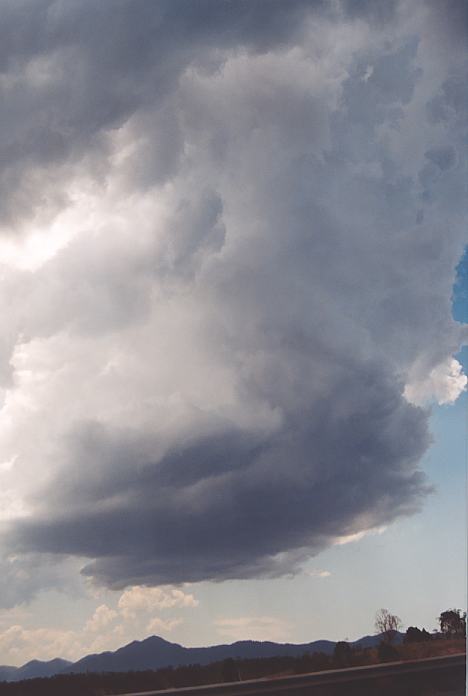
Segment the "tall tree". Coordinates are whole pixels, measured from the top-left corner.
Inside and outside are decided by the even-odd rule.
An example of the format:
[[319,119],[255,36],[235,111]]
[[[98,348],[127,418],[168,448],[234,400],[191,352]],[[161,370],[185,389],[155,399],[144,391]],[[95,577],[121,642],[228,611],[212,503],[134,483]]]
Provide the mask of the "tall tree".
[[382,635],[383,640],[389,644],[393,642],[399,629],[402,627],[402,621],[398,616],[390,613],[388,609],[382,608],[375,614],[375,629],[378,634]]
[[441,633],[447,637],[465,637],[466,633],[466,612],[463,612],[459,609],[450,609],[441,613],[438,619]]

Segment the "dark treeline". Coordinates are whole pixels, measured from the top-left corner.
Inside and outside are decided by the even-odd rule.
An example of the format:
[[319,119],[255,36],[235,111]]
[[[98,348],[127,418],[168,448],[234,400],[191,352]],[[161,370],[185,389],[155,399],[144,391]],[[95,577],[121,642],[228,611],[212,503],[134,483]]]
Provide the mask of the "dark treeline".
[[[133,691],[140,691],[203,685],[242,680],[254,679],[272,675],[298,674],[334,668],[342,666],[341,658],[320,653],[298,657],[281,657],[250,659],[230,659],[204,666],[192,665],[174,668],[170,667],[152,671],[95,674],[97,673],[59,675],[49,678],[32,679],[21,682],[0,683],[0,696],[8,696],[100,696],[105,696],[109,694],[121,694]],[[353,664],[366,664],[366,656],[371,657],[372,650],[353,651]]]

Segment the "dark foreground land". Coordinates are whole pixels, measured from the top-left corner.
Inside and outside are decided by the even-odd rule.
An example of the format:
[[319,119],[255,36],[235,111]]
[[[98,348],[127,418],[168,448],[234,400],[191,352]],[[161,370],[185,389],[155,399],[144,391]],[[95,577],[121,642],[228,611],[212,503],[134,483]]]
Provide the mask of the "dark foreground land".
[[[363,650],[353,654],[329,656],[317,653],[297,658],[278,658],[247,660],[229,660],[204,666],[196,665],[145,672],[65,674],[45,679],[34,679],[13,683],[0,683],[0,696],[135,696],[142,693],[151,694],[186,696],[408,696],[460,696],[464,695],[466,659],[463,640],[440,642],[435,652],[436,645],[400,646],[397,661],[378,663],[379,653],[376,649]],[[351,660],[353,666],[336,663],[340,661]]]
[[[413,661],[392,663],[328,671],[298,676],[200,687],[147,692],[147,696],[169,694],[181,696],[306,696],[341,696],[347,694],[354,696],[369,696],[377,694],[381,696],[427,696],[463,694],[465,681],[465,654]],[[124,696],[141,696],[134,692]]]

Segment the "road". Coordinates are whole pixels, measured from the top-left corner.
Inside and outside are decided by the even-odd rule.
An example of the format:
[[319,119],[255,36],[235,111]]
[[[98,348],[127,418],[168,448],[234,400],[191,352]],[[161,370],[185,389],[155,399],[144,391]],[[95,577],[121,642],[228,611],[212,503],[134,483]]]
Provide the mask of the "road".
[[[464,679],[466,660],[466,654],[461,654],[434,658],[428,658],[415,661],[396,662],[335,670],[328,670],[322,672],[271,679],[265,679],[213,685],[130,693],[120,696],[168,696],[172,694],[179,696],[301,696],[326,693],[326,687],[331,686],[334,694],[339,685],[343,685],[343,695],[350,688],[355,689],[361,687],[367,690],[375,679],[375,687],[382,683],[387,686],[393,682],[404,685],[408,689],[407,681],[415,684],[422,680],[435,687],[438,678],[443,681],[454,680],[452,691],[445,691],[446,696],[464,694]],[[421,691],[410,691],[416,696],[428,693],[435,696],[435,690]]]

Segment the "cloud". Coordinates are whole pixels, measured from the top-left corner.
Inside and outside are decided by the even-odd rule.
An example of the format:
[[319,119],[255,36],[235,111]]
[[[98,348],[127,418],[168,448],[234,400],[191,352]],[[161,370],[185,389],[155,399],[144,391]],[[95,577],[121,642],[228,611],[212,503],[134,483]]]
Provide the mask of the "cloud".
[[85,628],[86,631],[96,632],[100,632],[116,619],[118,616],[118,612],[104,604],[97,607],[92,617],[87,622]]
[[[0,145],[2,164],[0,195],[4,232],[22,231],[24,223],[35,225],[38,220],[48,220],[69,202],[70,184],[84,174],[101,184],[109,165],[108,135],[124,125],[131,116],[172,91],[184,69],[193,62],[217,66],[216,49],[243,46],[248,50],[265,52],[290,40],[300,30],[306,10],[323,3],[292,0],[287,8],[276,0],[249,3],[203,0],[194,6],[189,0],[162,1],[156,6],[145,0],[136,5],[128,0],[116,0],[111,10],[86,1],[77,5],[49,0],[40,0],[36,3],[7,3],[3,9],[1,62],[3,75],[0,90],[5,104],[3,136]],[[176,127],[166,145],[152,141],[161,179],[171,174],[180,154]]]
[[308,573],[311,577],[326,578],[330,577],[333,574],[329,571],[325,570],[319,570],[315,569],[315,570],[308,571]]
[[449,404],[454,402],[466,388],[468,380],[465,374],[463,373],[461,364],[455,358],[449,358],[432,369],[426,378],[416,383],[408,383],[405,388],[405,395],[408,400],[413,403],[419,405],[435,400],[440,404]]
[[25,604],[32,599],[40,588],[45,588],[66,592],[75,597],[80,597],[83,592],[78,574],[82,561],[70,558],[57,559],[56,555],[46,555],[34,553],[22,554],[15,554],[4,552],[0,554],[0,605],[2,609],[11,609],[16,606]]
[[386,526],[373,529],[362,530],[353,534],[345,535],[337,537],[334,541],[334,545],[340,546],[359,541],[365,537],[369,535],[378,534],[378,535],[383,534],[386,530]]
[[[5,664],[21,665],[32,659],[49,660],[59,657],[74,661],[87,654],[107,650],[114,650],[121,646],[128,637],[122,624],[110,626],[115,619],[110,608],[98,607],[94,615],[86,623],[82,629],[75,630],[53,627],[33,627],[16,623],[0,631],[0,648]],[[142,637],[147,635],[143,632]]]
[[174,608],[196,607],[199,603],[192,594],[184,593],[181,589],[175,588],[164,588],[158,587],[154,588],[134,586],[124,591],[121,595],[118,602],[118,609],[125,618],[134,618],[138,612],[149,612],[163,609]]
[[[438,37],[431,3],[199,2],[118,2],[110,7],[84,3],[36,3],[34,32],[22,5],[9,5],[5,26],[20,27],[20,41],[10,30],[3,90],[9,90],[10,117],[2,131],[10,137],[0,193],[4,200],[0,320],[3,397],[0,428],[1,487],[9,496],[2,543],[9,555],[46,554],[84,559],[83,573],[111,587],[128,590],[129,612],[144,590],[133,587],[295,573],[307,558],[341,538],[350,539],[418,511],[431,487],[418,465],[430,442],[427,410],[412,403],[429,387],[441,402],[454,400],[466,382],[452,360],[467,331],[451,317],[450,301],[455,269],[465,243],[462,158],[457,155],[463,141],[462,58],[443,49],[448,25]],[[145,591],[144,606],[179,599]],[[24,586],[24,596],[53,581],[46,576]]]
[[[48,660],[58,657],[76,660],[87,654],[107,650],[115,650],[131,640],[146,638],[150,634],[170,633],[184,623],[181,616],[167,615],[167,610],[194,608],[200,604],[193,594],[184,593],[180,588],[171,587],[157,588],[133,587],[120,594],[118,598],[108,595],[111,605],[104,603],[97,606],[81,627],[72,629],[65,626],[48,627],[31,625],[33,614],[22,605],[0,612],[0,647],[5,663],[19,665],[30,659]],[[156,616],[154,612],[163,612],[166,616]],[[20,585],[18,592],[24,589]]]
[[218,618],[214,623],[220,636],[232,640],[280,641],[285,643],[290,631],[290,624],[282,619],[275,617],[265,616],[254,617]]
[[20,625],[13,625],[0,634],[0,648],[5,660],[15,664],[21,664],[26,656],[34,655],[35,659],[44,660],[54,659],[58,656],[67,655],[72,647],[76,637],[72,631],[50,628],[37,628],[33,629],[26,628]]

